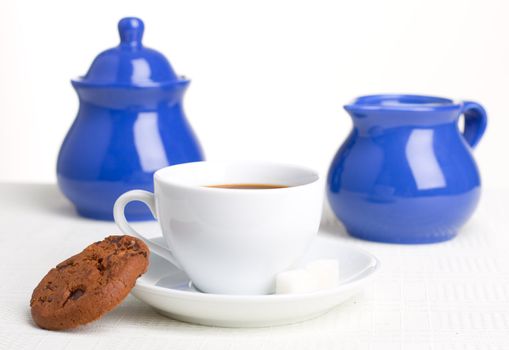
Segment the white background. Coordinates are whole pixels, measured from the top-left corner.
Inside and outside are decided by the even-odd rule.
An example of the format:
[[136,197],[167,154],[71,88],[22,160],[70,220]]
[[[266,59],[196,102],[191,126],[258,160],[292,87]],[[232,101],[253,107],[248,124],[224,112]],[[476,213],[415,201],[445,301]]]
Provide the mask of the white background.
[[117,21],[124,16],[140,16],[145,22],[144,43],[163,52],[170,60],[176,71],[191,78],[192,82],[185,99],[187,115],[199,137],[209,159],[265,159],[306,164],[325,172],[334,153],[351,128],[350,119],[341,106],[358,95],[388,92],[418,93],[476,100],[484,104],[489,114],[489,127],[475,154],[482,171],[485,185],[491,187],[509,187],[509,8],[507,1],[484,0],[470,1],[423,0],[359,1],[184,1],[26,1],[0,0],[0,181],[55,182],[55,164],[59,147],[77,112],[78,100],[68,80],[86,72],[94,57],[101,51],[118,44]]

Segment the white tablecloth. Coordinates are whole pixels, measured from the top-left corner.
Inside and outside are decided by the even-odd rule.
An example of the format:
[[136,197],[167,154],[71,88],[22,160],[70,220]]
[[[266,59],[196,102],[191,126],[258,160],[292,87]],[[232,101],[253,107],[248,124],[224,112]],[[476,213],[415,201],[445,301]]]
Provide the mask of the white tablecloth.
[[[32,322],[29,309],[29,300],[33,289],[48,270],[65,258],[80,251],[89,244],[118,231],[113,223],[82,219],[76,216],[71,206],[60,194],[55,185],[23,185],[1,184],[0,190],[0,349],[129,349],[399,349],[509,349],[509,191],[484,191],[481,207],[455,240],[440,244],[416,246],[389,245],[365,242],[348,237],[339,225],[331,225],[329,231],[339,239],[361,247],[375,254],[382,261],[382,269],[364,293],[320,318],[298,324],[271,328],[243,329],[213,328],[182,323],[162,316],[132,296],[105,317],[87,326],[69,332],[52,332],[39,329]],[[157,233],[157,223],[151,222],[138,224],[142,229]]]

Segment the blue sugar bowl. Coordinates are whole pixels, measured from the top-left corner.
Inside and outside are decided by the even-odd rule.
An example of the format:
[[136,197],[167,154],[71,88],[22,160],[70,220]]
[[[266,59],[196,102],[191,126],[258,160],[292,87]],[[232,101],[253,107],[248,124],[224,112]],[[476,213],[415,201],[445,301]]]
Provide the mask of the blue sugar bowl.
[[[117,24],[121,40],[118,46],[103,52],[96,57],[86,75],[71,81],[79,97],[79,112],[61,147],[57,164],[57,178],[60,189],[75,206],[79,214],[88,218],[112,220],[113,205],[118,196],[131,189],[144,189],[153,192],[153,173],[164,166],[204,160],[203,152],[195,135],[184,114],[182,99],[190,81],[176,74],[167,59],[157,51],[144,47],[142,43],[144,24],[139,18],[124,18]],[[147,208],[139,203],[131,203],[126,209],[126,216],[131,220],[153,219]]]
[[[352,236],[367,240],[392,243],[432,243],[452,239],[474,211],[480,198],[480,176],[472,151],[482,137],[487,125],[487,116],[483,107],[477,103],[468,101],[453,101],[445,98],[413,95],[375,95],[361,97],[345,106],[353,121],[352,131],[337,153],[330,167],[328,178],[328,198],[334,212]],[[463,114],[465,122],[463,132],[458,126],[458,120]]]

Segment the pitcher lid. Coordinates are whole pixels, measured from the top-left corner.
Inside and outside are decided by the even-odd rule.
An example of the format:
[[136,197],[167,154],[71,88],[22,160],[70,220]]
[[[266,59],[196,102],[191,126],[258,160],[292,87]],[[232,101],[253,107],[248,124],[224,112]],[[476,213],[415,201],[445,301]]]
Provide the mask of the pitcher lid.
[[86,86],[90,85],[95,86],[150,87],[173,83],[182,79],[177,76],[169,62],[164,55],[157,51],[143,46],[142,43],[142,38],[144,30],[144,24],[141,19],[134,17],[127,17],[122,19],[118,23],[118,29],[120,37],[120,44],[116,47],[104,51],[97,56],[94,60],[86,75],[73,80],[73,83]]

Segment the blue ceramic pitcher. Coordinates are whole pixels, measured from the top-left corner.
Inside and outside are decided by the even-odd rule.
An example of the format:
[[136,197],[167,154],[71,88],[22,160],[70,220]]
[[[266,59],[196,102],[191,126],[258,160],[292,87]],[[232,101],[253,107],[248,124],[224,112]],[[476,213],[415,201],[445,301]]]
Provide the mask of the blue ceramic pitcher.
[[[444,241],[453,238],[475,210],[480,196],[480,175],[471,152],[483,135],[487,124],[487,116],[482,106],[474,102],[460,102],[438,97],[407,95],[376,95],[361,97],[345,106],[353,121],[353,129],[333,160],[328,175],[328,198],[333,210],[351,235],[366,240],[397,243],[427,243]],[[465,118],[464,131],[459,131],[458,120],[462,114]]]
[[[114,201],[124,192],[137,188],[153,191],[153,173],[163,167],[175,164],[203,160],[203,154],[198,142],[184,114],[182,103],[183,96],[190,80],[177,76],[166,58],[160,52],[142,46],[143,22],[136,18],[123,18],[118,25],[121,42],[117,47],[105,51],[98,55],[86,75],[71,81],[78,94],[80,105],[78,114],[64,141],[59,154],[57,168],[58,183],[61,190],[75,205],[79,214],[86,217],[111,220]],[[132,203],[127,207],[126,216],[131,220],[152,219],[151,215],[146,207],[139,203]]]

